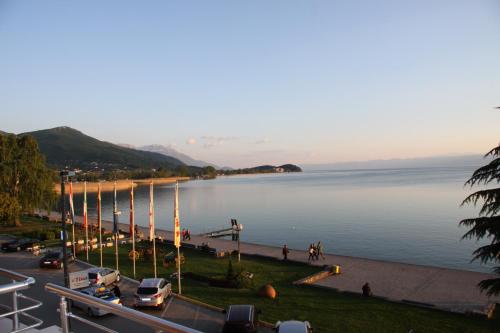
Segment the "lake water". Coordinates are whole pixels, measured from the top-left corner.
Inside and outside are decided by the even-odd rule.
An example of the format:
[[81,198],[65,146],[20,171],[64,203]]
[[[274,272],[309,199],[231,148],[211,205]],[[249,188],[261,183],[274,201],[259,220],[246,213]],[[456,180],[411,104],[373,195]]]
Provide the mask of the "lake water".
[[[235,218],[245,226],[240,239],[249,242],[281,246],[285,243],[291,248],[306,249],[311,242],[322,241],[326,252],[343,255],[410,263],[489,272],[489,267],[470,262],[472,251],[480,245],[474,241],[460,239],[466,229],[457,225],[462,218],[477,216],[478,209],[471,207],[459,207],[460,203],[472,190],[462,185],[474,170],[470,167],[450,168],[429,168],[331,171],[319,171],[298,173],[220,177],[214,180],[198,180],[180,183],[180,215],[182,227],[188,227],[194,234],[229,227],[231,218]],[[155,185],[155,219],[157,228],[173,230],[173,185]],[[148,226],[149,186],[135,188],[136,224]],[[120,191],[118,195],[118,204],[122,214],[120,222],[128,222],[129,191]],[[103,219],[112,220],[112,193],[103,193]],[[95,216],[96,194],[90,194],[88,198],[89,215]],[[77,212],[81,214],[81,195],[76,195],[75,200]]]

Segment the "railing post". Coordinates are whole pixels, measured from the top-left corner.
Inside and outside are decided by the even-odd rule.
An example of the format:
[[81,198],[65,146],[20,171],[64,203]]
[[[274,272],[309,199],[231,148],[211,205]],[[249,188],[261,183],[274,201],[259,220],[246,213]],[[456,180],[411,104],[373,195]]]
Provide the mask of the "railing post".
[[69,327],[67,309],[67,304],[66,300],[64,296],[61,296],[60,303],[60,312],[61,328],[61,332],[64,333],[69,333]]
[[[15,331],[19,329],[19,319],[17,311],[18,309],[17,295],[17,291],[14,290],[12,294],[12,311],[14,311],[13,318],[12,317],[13,323],[13,330]],[[14,284],[16,281],[17,280],[13,280]]]

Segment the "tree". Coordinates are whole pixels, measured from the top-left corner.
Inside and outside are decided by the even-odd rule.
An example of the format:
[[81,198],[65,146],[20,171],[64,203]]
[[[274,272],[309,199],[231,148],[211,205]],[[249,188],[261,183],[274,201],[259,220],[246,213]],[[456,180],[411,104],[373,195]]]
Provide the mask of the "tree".
[[[479,213],[479,217],[461,220],[459,224],[471,228],[468,232],[464,234],[462,238],[481,240],[479,239],[485,239],[489,240],[489,244],[478,248],[473,252],[473,260],[479,260],[483,263],[491,262],[495,264],[500,264],[500,188],[490,188],[471,193],[462,203],[462,205],[471,204],[475,206],[482,201],[482,206]],[[470,186],[479,185],[500,184],[500,145],[488,152],[485,156],[493,158],[490,163],[476,170],[471,177],[465,184]],[[500,295],[500,278],[494,278],[481,281],[479,284],[481,291],[486,291],[487,295]],[[495,273],[500,275],[500,265],[492,269]]]
[[15,222],[16,225],[20,225],[20,212],[32,212],[36,208],[50,208],[55,201],[55,192],[53,187],[52,174],[50,170],[46,167],[44,157],[40,154],[36,140],[30,136],[0,135],[0,199],[2,203],[0,206],[0,218],[8,223]]

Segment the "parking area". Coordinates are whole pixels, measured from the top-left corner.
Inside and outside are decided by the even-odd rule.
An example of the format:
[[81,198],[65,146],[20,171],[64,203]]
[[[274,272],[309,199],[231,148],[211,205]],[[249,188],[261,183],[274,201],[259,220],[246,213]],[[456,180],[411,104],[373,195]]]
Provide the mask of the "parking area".
[[[45,292],[44,285],[49,282],[63,285],[63,279],[62,269],[42,269],[38,267],[40,257],[24,252],[0,253],[0,267],[34,277],[37,281],[35,286],[24,292],[27,296],[36,298],[44,303],[44,307],[32,311],[34,315],[45,321],[43,327],[55,325],[60,325],[57,313],[58,299],[55,295]],[[174,295],[166,300],[166,306],[161,310],[142,308],[137,310],[207,333],[221,333],[224,321],[224,314],[213,309],[179,298]],[[136,331],[147,332],[154,331],[135,323],[118,318],[112,315],[108,315],[103,317],[93,318],[96,322],[120,332]],[[133,297],[139,282],[123,277],[118,284],[122,294],[122,302],[124,306],[133,307],[134,301]],[[75,332],[101,332],[74,321],[73,326]],[[69,271],[72,272],[87,269],[89,265],[79,262],[69,265]],[[10,300],[0,296],[0,304],[11,304]],[[270,328],[260,327],[258,332],[273,332]],[[84,316],[83,312],[75,309],[74,312]]]

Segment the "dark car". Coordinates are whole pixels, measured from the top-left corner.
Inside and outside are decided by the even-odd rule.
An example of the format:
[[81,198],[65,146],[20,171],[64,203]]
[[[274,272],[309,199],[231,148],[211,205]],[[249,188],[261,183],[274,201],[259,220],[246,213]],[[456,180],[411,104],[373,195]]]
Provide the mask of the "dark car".
[[[41,258],[39,264],[41,268],[57,268],[59,269],[63,267],[63,253],[59,251],[54,251],[56,252],[48,252],[45,256]],[[68,253],[67,259],[69,264],[70,263],[75,261],[75,260],[74,256],[70,253]]]
[[18,238],[12,235],[6,234],[0,234],[0,245],[2,248],[4,244],[15,242],[17,239]]
[[253,333],[257,331],[258,315],[259,311],[255,309],[254,305],[231,305],[226,312],[226,316],[224,325],[223,329],[223,333]]
[[38,241],[32,239],[26,238],[22,239],[21,239],[2,245],[2,250],[5,251],[10,252],[14,252],[28,249],[29,248],[35,246],[33,245],[38,245]]

